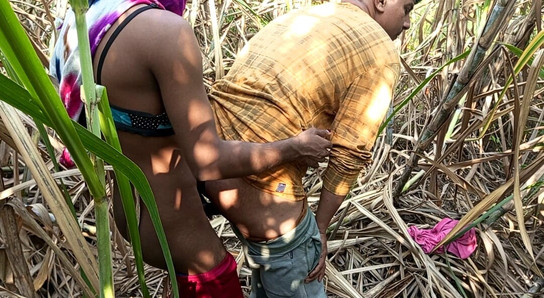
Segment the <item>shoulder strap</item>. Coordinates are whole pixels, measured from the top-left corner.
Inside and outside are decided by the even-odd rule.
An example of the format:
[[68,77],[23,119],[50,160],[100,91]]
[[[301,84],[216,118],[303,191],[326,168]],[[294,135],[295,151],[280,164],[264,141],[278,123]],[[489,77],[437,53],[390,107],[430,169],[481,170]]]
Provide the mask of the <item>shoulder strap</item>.
[[96,80],[97,84],[101,84],[101,74],[104,61],[108,51],[115,40],[123,28],[135,17],[144,11],[154,8],[160,7],[156,3],[151,3],[150,5],[142,7],[138,9],[133,12],[125,19],[123,21],[115,30],[111,36],[108,40],[99,58],[97,66],[97,75],[96,73],[97,78]]

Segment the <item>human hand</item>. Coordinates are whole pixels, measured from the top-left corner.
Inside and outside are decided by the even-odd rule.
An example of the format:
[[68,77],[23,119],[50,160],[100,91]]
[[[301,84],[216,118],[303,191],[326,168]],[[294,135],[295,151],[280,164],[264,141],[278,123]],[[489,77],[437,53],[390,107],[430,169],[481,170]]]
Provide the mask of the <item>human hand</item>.
[[311,128],[304,131],[295,137],[293,139],[300,156],[298,160],[302,163],[308,166],[314,167],[318,167],[318,162],[324,161],[329,154],[333,144],[329,140],[330,136],[330,132],[326,130],[314,128]]
[[320,231],[321,243],[322,248],[318,264],[308,275],[304,282],[308,283],[311,282],[316,279],[320,282],[323,280],[325,274],[326,262],[325,264],[327,253],[327,240],[326,233]]

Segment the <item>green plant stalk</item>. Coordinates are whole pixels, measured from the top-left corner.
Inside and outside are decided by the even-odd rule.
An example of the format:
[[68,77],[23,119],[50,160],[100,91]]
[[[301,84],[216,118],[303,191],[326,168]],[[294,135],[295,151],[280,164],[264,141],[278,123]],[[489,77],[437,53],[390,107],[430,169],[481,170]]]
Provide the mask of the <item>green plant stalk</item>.
[[415,97],[428,83],[446,67],[452,64],[465,58],[469,55],[470,51],[468,50],[463,53],[452,59],[437,69],[433,72],[427,77],[412,91],[408,97],[395,107],[394,111],[391,113],[380,127],[377,136],[380,136],[384,128],[385,129],[389,122],[391,122],[395,115]]
[[[40,135],[41,135],[48,152],[51,157],[55,156],[53,148],[48,137],[48,135],[43,123],[36,119],[34,119],[37,128]],[[0,50],[0,59],[4,68],[9,76],[20,84],[22,84],[13,68],[2,52]],[[77,221],[77,217],[76,213],[75,208],[71,200],[68,192],[62,180],[61,181],[61,192],[63,195],[66,203],[75,220]],[[86,284],[90,288],[92,288],[92,284],[86,275],[84,270],[81,268],[79,268],[82,279]],[[51,158],[52,163],[53,162],[55,170],[58,171],[59,165],[55,158]]]
[[[125,215],[129,232],[130,241],[132,245],[138,277],[140,285],[140,289],[144,297],[149,297],[149,292],[145,280],[145,275],[143,261],[143,255],[141,247],[141,241],[138,228],[138,222],[135,210],[135,206],[133,194],[128,178],[120,172],[114,167],[116,182],[120,194]],[[119,151],[121,151],[121,148],[116,129],[114,124],[105,87],[98,85],[96,93],[99,99],[100,125],[106,142]]]
[[473,228],[482,222],[486,219],[496,211],[498,210],[508,202],[513,199],[513,195],[510,195],[498,203],[483,214],[475,220],[472,223],[456,234],[451,239],[444,243],[444,245],[446,245],[454,241],[462,236],[471,229]]
[[[135,206],[133,194],[129,179],[120,171],[114,166],[116,181],[121,197],[123,207],[125,214],[137,269],[141,290],[144,297],[149,297],[149,293],[145,281],[145,273],[143,263],[143,256],[141,246],[141,239],[139,233],[137,217],[135,211]],[[120,152],[121,152],[121,147],[111,111],[107,94],[103,86],[97,86],[97,93],[99,97],[100,125],[107,143]],[[175,297],[179,296],[178,286],[176,280],[176,274],[168,245],[160,219],[152,216],[151,218],[157,233],[158,238],[166,261],[170,279],[172,283],[172,291]],[[148,209],[158,211],[154,200],[149,202],[143,199]]]
[[[94,154],[90,154],[90,158],[93,164],[96,175],[104,191],[97,196],[93,195],[95,210],[97,233],[97,242],[99,273],[100,289],[100,297],[105,298],[114,297],[113,268],[111,254],[110,228],[109,219],[109,206],[105,191],[105,179],[104,162]],[[90,51],[90,45],[86,21],[86,13],[88,9],[88,1],[84,0],[72,0],[70,3],[73,9],[75,16],[82,81],[82,85],[88,128],[95,136],[99,137],[101,135],[98,117],[97,100],[95,89],[95,84],[93,76],[92,59]]]
[[402,190],[402,192],[405,192],[407,190],[426,173],[425,172],[424,170],[420,170],[417,174],[406,182]]
[[[161,224],[157,206],[149,184],[141,169],[125,156],[117,150],[96,136],[91,133],[76,122],[71,120],[76,131],[84,145],[93,153],[100,157],[125,175],[133,184],[147,208],[158,236],[165,259],[167,265],[171,276],[175,276],[172,258],[166,241],[164,235],[164,231]],[[0,99],[4,101],[48,126],[52,126],[51,121],[29,93],[29,92],[0,73]]]
[[[76,28],[78,32],[78,41],[81,64],[83,87],[85,96],[86,110],[90,130],[98,137],[100,137],[100,129],[101,123],[100,118],[107,119],[104,123],[109,123],[108,127],[109,143],[114,145],[113,147],[121,152],[121,149],[115,128],[113,124],[113,119],[107,98],[102,105],[102,111],[107,111],[105,113],[106,117],[99,117],[98,110],[99,101],[97,101],[96,88],[93,77],[92,61],[85,17],[85,14],[88,9],[88,0],[70,0],[71,4],[76,17]],[[101,290],[113,290],[113,281],[111,259],[111,248],[109,240],[109,216],[107,208],[97,208],[97,230],[98,235],[102,234],[107,241],[100,243],[101,238],[98,238],[98,242]],[[138,277],[143,290],[144,295],[149,296],[146,286],[143,264],[143,256],[141,252],[141,244],[139,240],[139,231],[136,217],[133,197],[129,181],[126,176],[116,171],[120,178],[119,188],[123,196],[123,205],[129,226],[129,232],[131,235],[131,239],[136,239],[137,252],[139,260],[137,263]],[[163,253],[170,253],[157,209],[156,216],[153,220],[154,225],[158,232]],[[167,263],[174,293],[178,294],[174,265],[171,261]],[[105,175],[103,171],[103,161],[97,159],[95,167],[99,178],[104,179]],[[100,204],[108,205],[105,199],[95,197],[95,205]],[[99,219],[104,222],[102,226],[103,231],[100,233]],[[114,293],[104,293],[104,295],[108,297]],[[101,89],[101,93],[105,95],[104,89]],[[102,261],[99,256],[103,257]],[[111,287],[107,285],[111,283]]]
[[[450,140],[456,125],[459,120],[461,114],[462,108],[457,108],[452,118],[448,127],[448,129],[445,136],[445,140]],[[460,100],[458,105],[459,107],[464,106],[466,100],[466,96],[465,94],[461,100]]]
[[[443,245],[447,245],[460,237],[470,230],[470,229],[475,227],[484,221],[489,218],[495,218],[491,221],[493,222],[508,211],[501,208],[515,197],[512,195],[510,195],[504,199],[491,208],[475,220],[469,225],[459,232]],[[533,196],[544,184],[543,176],[539,181],[525,188],[526,189],[530,189],[529,197]]]
[[414,152],[408,161],[405,169],[398,183],[393,197],[398,197],[401,193],[404,185],[408,180],[412,170],[416,166],[419,159],[418,154],[429,147],[442,126],[450,116],[453,110],[458,103],[461,94],[472,78],[477,69],[481,67],[487,52],[492,42],[504,24],[508,16],[508,12],[513,8],[515,1],[499,0],[495,4],[477,41],[477,43],[470,52],[468,58],[455,81],[444,98],[441,102],[438,110],[431,120],[425,127],[415,147]]
[[114,298],[114,288],[112,268],[111,253],[109,217],[109,205],[106,198],[94,198],[97,235],[96,233],[97,241],[99,273],[100,289],[100,297],[105,298]]
[[[58,171],[59,165],[56,159],[54,158],[55,156],[54,150],[48,137],[47,132],[42,122],[35,119],[34,121],[39,133],[42,137],[42,139],[50,156],[52,157],[51,160],[53,163],[55,170]],[[14,69],[12,68],[10,63],[0,51],[0,60],[6,72],[11,78],[15,80],[19,83],[21,83]],[[62,192],[64,196],[65,200],[73,215],[77,221],[77,218],[75,208],[71,200],[64,184],[61,179],[61,184]]]
[[[25,32],[7,0],[0,0],[0,41],[0,49],[6,57],[30,94],[26,99],[44,113],[44,119],[56,130],[67,147],[74,155],[74,160],[79,167],[92,192],[100,192],[98,180],[92,169],[92,165],[85,153],[85,149],[75,130],[71,120],[58,97],[57,91],[55,90]],[[81,262],[89,263],[81,267],[95,288],[99,286],[95,281],[98,274],[95,269],[94,263],[88,259],[89,256],[82,255],[76,250],[76,258]],[[75,239],[69,239],[70,245],[74,247],[80,246]]]
[[[145,176],[140,168],[124,155],[84,128],[76,122],[67,117],[83,143],[90,151],[103,159],[129,178],[140,195],[140,197],[148,209],[149,213],[158,236],[168,269],[169,268],[170,276],[175,277],[175,273],[171,254],[164,236],[164,231],[161,224],[158,210],[153,193]],[[55,129],[54,125],[44,110],[40,101],[27,90],[0,73],[0,99],[16,108],[35,119],[40,121],[46,125]],[[0,29],[0,46],[4,46],[11,51],[9,44],[3,36],[3,31]],[[96,271],[85,271],[91,281],[93,276],[97,276]],[[22,53],[27,55],[36,55],[35,52]],[[14,61],[18,63],[16,55],[12,55]],[[43,67],[38,70],[45,74]],[[56,100],[60,102],[57,95],[55,90]],[[65,113],[64,107],[59,111]],[[5,3],[1,2],[7,0],[0,0],[0,5]],[[98,281],[94,287],[98,289]],[[173,284],[173,288],[177,288],[177,285]],[[51,82],[47,81],[52,89]],[[178,296],[177,291],[173,295]],[[3,13],[0,18],[4,16]]]
[[449,260],[448,254],[445,252],[444,251],[444,255],[448,268],[448,270],[454,280],[456,286],[459,291],[463,296],[464,298],[468,298],[468,297],[462,286],[461,282],[458,277],[454,273]]
[[2,11],[0,19],[0,30],[2,33],[0,36],[0,46],[2,51],[6,56],[12,65],[18,65],[14,69],[21,80],[32,96],[31,97],[43,110],[45,114],[73,156],[74,160],[88,184],[90,192],[98,196],[104,192],[95,174],[90,160],[86,154],[80,154],[86,151],[62,103],[58,99],[58,95],[49,78],[46,74],[25,32],[10,6],[8,0],[0,0],[0,11]]
[[[54,157],[55,156],[53,148],[48,137],[48,135],[43,123],[36,119],[34,119],[37,128],[46,146],[47,150],[50,155],[56,171],[59,169],[59,165],[57,161]],[[67,190],[64,184],[61,179],[61,188],[65,201],[71,212],[75,220],[77,219],[75,208],[71,200]],[[13,79],[17,79],[19,83],[22,83],[18,79],[17,75],[9,62],[1,52],[0,59],[6,71]],[[90,287],[92,286],[83,269],[80,267],[80,273],[85,283]]]
[[[534,54],[544,43],[544,30],[541,30],[530,43],[520,56],[514,68],[514,75],[518,75],[525,66],[531,61]],[[503,98],[513,81],[513,77],[511,75],[505,84],[503,89],[500,94],[498,99],[492,110],[491,110],[486,123],[481,131],[479,138],[481,139],[485,134],[489,128],[496,112],[501,103]]]
[[[151,204],[151,208],[150,213],[154,213],[156,209],[156,204],[153,204],[154,198],[148,182],[140,168],[124,155],[96,136],[91,133],[76,122],[70,119],[83,144],[87,147],[89,151],[99,156],[108,163],[122,171],[133,183],[135,187],[146,204]],[[43,122],[46,126],[52,126],[51,119],[48,119],[44,112],[31,101],[32,96],[26,90],[0,73],[0,99],[20,110],[24,113]]]

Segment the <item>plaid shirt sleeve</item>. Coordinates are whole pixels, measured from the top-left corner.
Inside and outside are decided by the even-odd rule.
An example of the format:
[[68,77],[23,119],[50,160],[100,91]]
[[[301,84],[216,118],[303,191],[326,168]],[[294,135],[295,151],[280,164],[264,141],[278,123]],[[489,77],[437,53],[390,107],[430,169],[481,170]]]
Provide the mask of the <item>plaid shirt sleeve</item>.
[[351,85],[341,103],[331,129],[333,148],[331,152],[329,164],[323,176],[324,188],[337,195],[346,195],[362,169],[371,163],[371,149],[375,141],[379,127],[388,109],[399,73],[399,63],[375,66],[359,76]]

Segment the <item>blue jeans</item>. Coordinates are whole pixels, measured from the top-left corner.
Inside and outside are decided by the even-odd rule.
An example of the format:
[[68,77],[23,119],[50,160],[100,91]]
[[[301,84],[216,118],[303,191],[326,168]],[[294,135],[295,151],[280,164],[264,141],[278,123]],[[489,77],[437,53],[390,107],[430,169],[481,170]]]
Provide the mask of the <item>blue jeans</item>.
[[295,229],[273,240],[262,242],[254,242],[244,239],[235,227],[235,232],[242,242],[247,262],[252,271],[252,289],[250,298],[302,297],[315,298],[326,297],[323,283],[316,280],[306,284],[304,280],[311,271],[317,266],[321,252],[321,246],[320,235],[314,215],[308,210],[304,218]]

